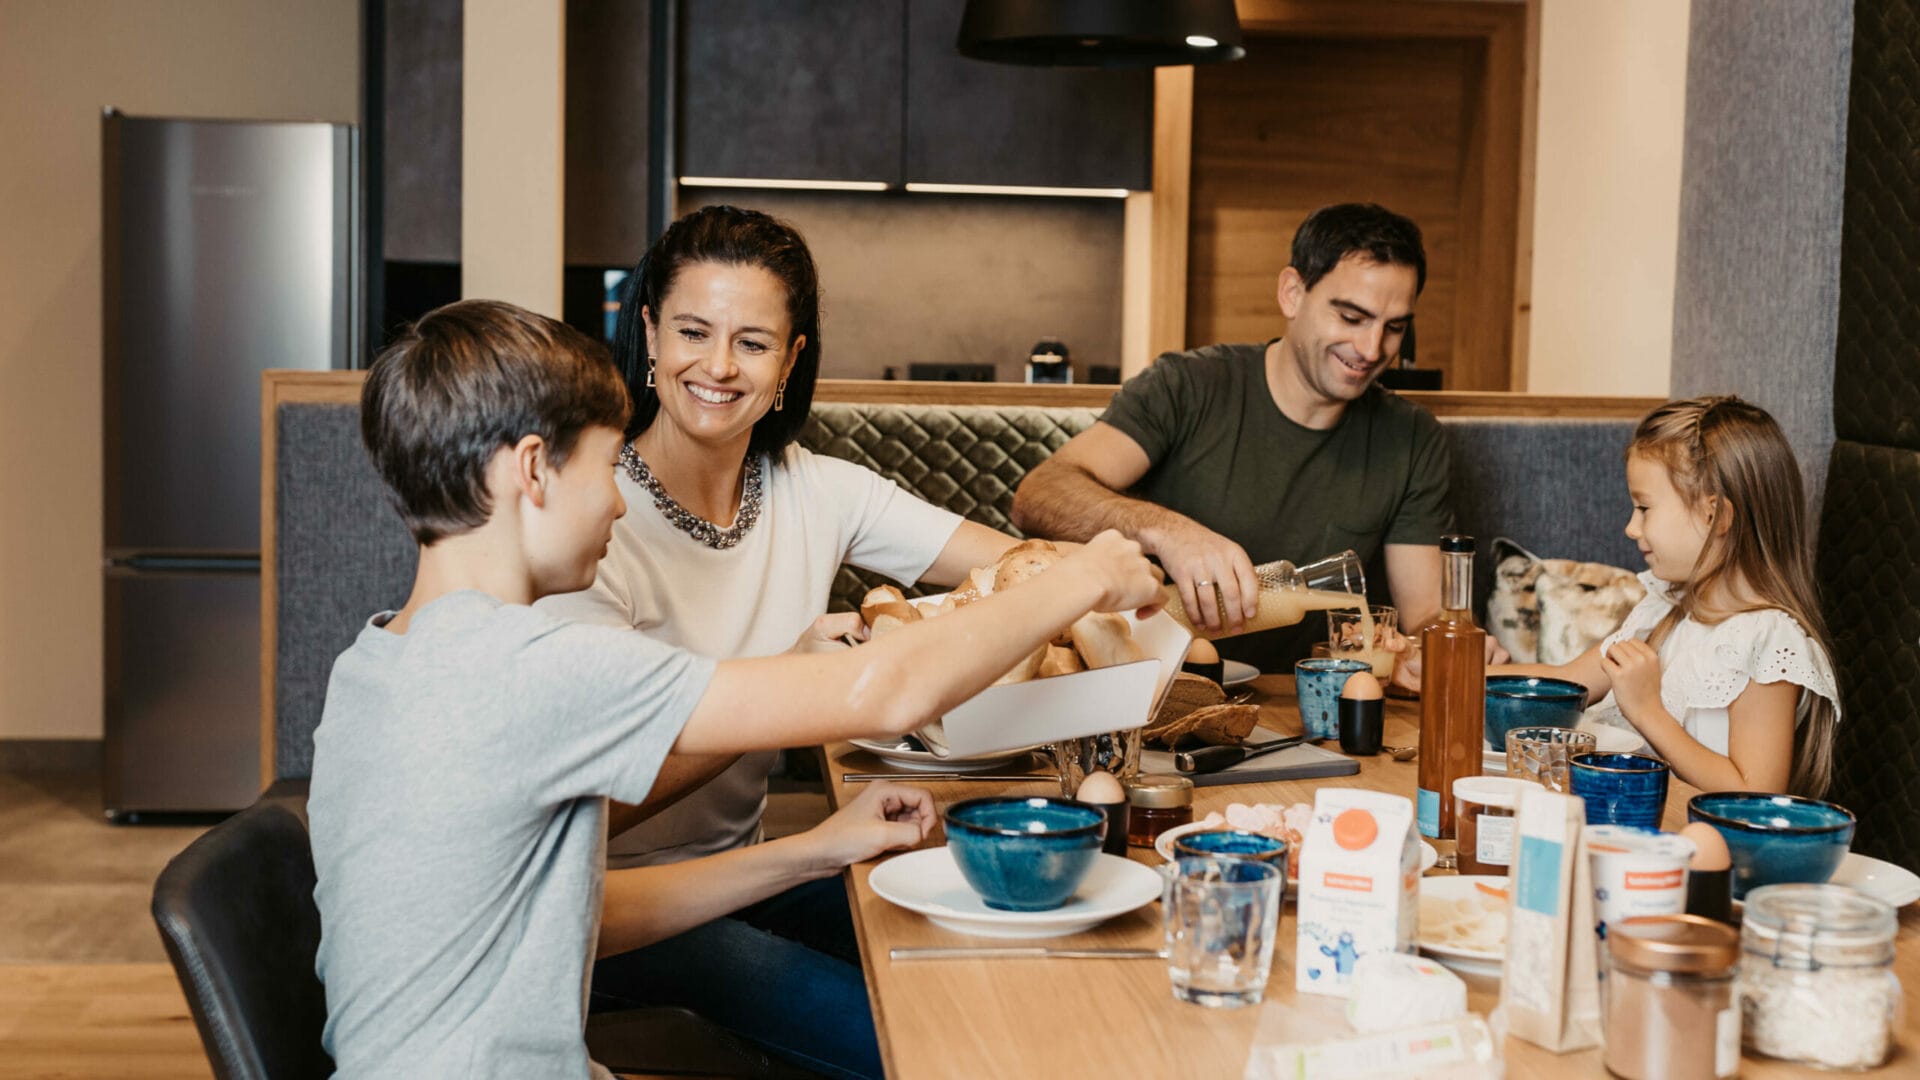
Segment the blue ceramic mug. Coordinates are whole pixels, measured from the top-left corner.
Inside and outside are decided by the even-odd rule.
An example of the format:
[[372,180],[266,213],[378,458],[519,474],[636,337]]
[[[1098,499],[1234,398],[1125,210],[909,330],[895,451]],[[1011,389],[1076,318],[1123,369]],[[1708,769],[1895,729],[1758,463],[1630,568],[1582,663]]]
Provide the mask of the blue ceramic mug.
[[1305,737],[1310,740],[1335,739],[1339,734],[1338,705],[1345,683],[1354,673],[1373,670],[1368,662],[1351,659],[1329,658],[1308,658],[1295,663],[1296,693]]
[[1572,792],[1584,799],[1587,825],[1622,825],[1657,830],[1663,815],[1671,770],[1665,761],[1641,754],[1589,752],[1575,755],[1569,761],[1569,779]]

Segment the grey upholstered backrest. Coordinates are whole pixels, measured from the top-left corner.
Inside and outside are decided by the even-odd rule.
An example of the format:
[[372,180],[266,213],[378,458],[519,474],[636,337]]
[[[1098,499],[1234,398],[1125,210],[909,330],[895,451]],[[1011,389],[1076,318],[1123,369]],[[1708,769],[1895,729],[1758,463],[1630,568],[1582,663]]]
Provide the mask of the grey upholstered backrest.
[[276,605],[276,654],[274,658],[275,780],[300,779],[310,775],[313,731],[319,722],[331,666],[374,612],[401,607],[409,591],[418,553],[361,443],[358,404],[280,404],[276,417],[274,586]]
[[[275,572],[277,647],[274,659],[275,780],[306,778],[331,666],[372,613],[404,603],[417,554],[360,442],[357,404],[280,404],[276,417]],[[1479,537],[1509,536],[1541,555],[1604,561],[1638,569],[1637,551],[1620,533],[1628,511],[1621,455],[1633,425],[1628,421],[1586,420],[1460,419],[1446,421],[1454,442],[1456,508],[1462,530]],[[1097,410],[1081,408],[821,404],[816,405],[801,441],[811,449],[872,467],[926,500],[993,527],[1013,532],[1008,517],[1014,490],[1027,471],[1096,419]],[[843,567],[833,592],[836,609],[848,610],[873,582]],[[1484,597],[1492,569],[1482,557],[1477,595]]]

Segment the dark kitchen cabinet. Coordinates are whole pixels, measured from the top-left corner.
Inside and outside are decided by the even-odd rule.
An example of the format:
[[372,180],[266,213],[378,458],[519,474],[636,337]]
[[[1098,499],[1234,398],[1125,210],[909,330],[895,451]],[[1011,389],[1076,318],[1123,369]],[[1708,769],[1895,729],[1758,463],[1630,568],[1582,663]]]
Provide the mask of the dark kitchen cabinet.
[[458,263],[460,256],[461,211],[463,0],[387,0],[376,11],[384,13],[381,145],[377,148],[381,194],[381,241],[384,259],[407,263]]
[[1029,67],[985,62],[960,56],[955,46],[965,0],[910,0],[907,19],[907,106],[905,182],[1149,189],[1153,80],[1151,69],[1085,70]]
[[901,88],[907,0],[696,0],[682,5],[683,47],[680,76],[682,133],[678,174],[691,176],[899,182],[902,161],[903,107]]
[[651,37],[657,4],[638,0],[568,0],[566,12],[564,259],[568,266],[631,266],[653,238],[648,219],[651,117]]

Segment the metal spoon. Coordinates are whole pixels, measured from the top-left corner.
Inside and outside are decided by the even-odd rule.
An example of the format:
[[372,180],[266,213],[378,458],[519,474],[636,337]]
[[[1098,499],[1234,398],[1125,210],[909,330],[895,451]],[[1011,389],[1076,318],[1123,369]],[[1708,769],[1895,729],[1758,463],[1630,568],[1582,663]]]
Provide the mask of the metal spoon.
[[1382,747],[1383,752],[1389,755],[1392,760],[1399,762],[1411,761],[1418,755],[1418,746],[1407,746],[1405,747]]

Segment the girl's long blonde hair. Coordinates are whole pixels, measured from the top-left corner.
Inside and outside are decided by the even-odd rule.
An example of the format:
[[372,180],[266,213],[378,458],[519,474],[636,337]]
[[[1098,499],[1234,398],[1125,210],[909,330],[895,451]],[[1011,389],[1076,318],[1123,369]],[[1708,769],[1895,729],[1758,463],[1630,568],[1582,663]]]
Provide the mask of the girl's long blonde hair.
[[[1684,585],[1675,588],[1677,605],[1659,629],[1660,637],[1684,616],[1709,625],[1744,611],[1777,608],[1791,615],[1830,658],[1833,648],[1817,601],[1801,473],[1793,451],[1777,423],[1766,411],[1734,396],[1708,396],[1670,402],[1652,411],[1639,424],[1626,451],[1664,465],[1674,487],[1689,506],[1710,506],[1711,540],[1703,548]],[[1789,792],[1817,799],[1825,793],[1831,778],[1833,733],[1837,719],[1834,705],[1819,694],[1803,691]],[[1712,586],[1738,580],[1746,595]]]

